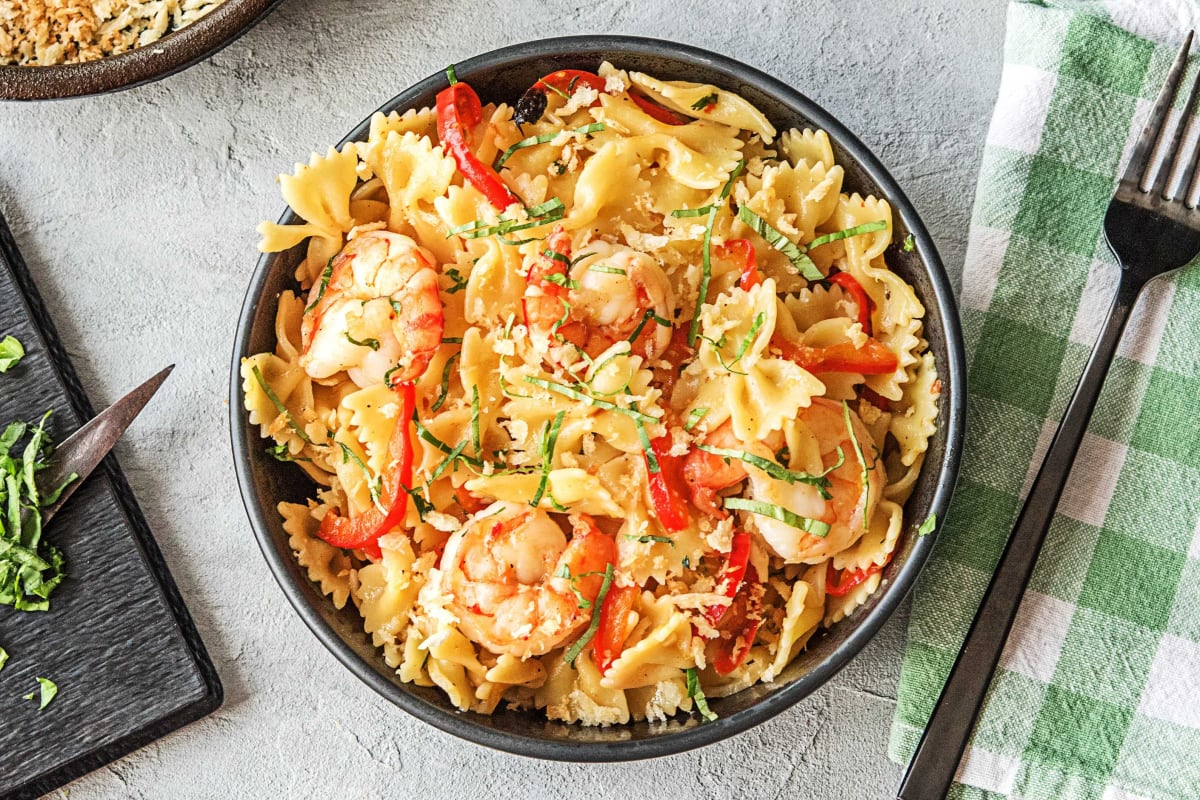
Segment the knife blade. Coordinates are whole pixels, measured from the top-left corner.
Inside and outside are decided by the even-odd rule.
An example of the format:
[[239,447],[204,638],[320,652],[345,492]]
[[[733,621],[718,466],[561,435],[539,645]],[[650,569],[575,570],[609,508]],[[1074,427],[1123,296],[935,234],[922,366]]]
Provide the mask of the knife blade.
[[48,466],[38,477],[38,483],[47,489],[56,488],[75,476],[53,504],[41,510],[42,524],[46,524],[71,496],[109,452],[173,370],[174,365],[170,365],[115,402],[80,428],[57,447]]

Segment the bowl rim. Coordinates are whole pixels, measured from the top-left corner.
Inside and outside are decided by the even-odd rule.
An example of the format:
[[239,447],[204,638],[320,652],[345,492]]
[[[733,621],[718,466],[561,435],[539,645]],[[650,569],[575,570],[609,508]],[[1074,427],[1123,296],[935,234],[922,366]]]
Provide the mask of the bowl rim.
[[63,99],[114,92],[139,86],[173,75],[218,52],[247,32],[284,0],[225,0],[221,4],[197,20],[167,34],[155,42],[118,54],[87,62],[45,66],[27,65],[0,65],[0,100],[26,101]]
[[[320,642],[360,680],[407,712],[442,731],[474,743],[516,755],[568,762],[612,762],[656,758],[705,746],[747,730],[781,713],[826,683],[870,641],[910,591],[935,542],[937,533],[918,537],[908,557],[883,588],[881,598],[827,658],[789,684],[752,705],[711,722],[645,739],[599,742],[542,739],[481,724],[471,712],[451,713],[399,688],[362,659],[323,618],[290,574],[286,556],[275,544],[263,509],[257,504],[248,450],[252,434],[242,406],[240,361],[248,352],[253,319],[275,254],[261,254],[243,303],[237,330],[230,381],[229,407],[234,462],[242,498],[259,546],[285,596]],[[966,372],[961,329],[952,287],[930,236],[911,202],[880,161],[855,135],[806,95],[755,68],[697,47],[659,39],[621,35],[580,35],[537,40],[496,49],[454,64],[463,80],[478,72],[505,68],[533,58],[569,55],[582,49],[610,51],[617,60],[623,54],[668,57],[687,64],[707,67],[756,87],[794,109],[830,136],[878,186],[911,234],[923,269],[929,277],[933,299],[943,323],[947,363],[939,365],[944,387],[938,418],[947,435],[930,511],[944,521],[958,473],[965,424]],[[445,84],[445,74],[440,71],[406,88],[378,109],[404,108],[407,103]],[[339,148],[367,132],[373,112],[338,143]],[[286,207],[280,223],[292,215]]]

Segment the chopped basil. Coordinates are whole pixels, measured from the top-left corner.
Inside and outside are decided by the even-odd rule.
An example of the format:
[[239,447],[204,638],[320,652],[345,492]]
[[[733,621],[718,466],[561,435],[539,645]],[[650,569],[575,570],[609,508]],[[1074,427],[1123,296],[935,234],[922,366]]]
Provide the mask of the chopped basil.
[[478,386],[473,384],[472,389],[471,416],[470,424],[473,450],[476,457],[481,456],[481,440],[479,420],[480,408],[480,402]]
[[936,513],[933,513],[921,524],[917,530],[917,536],[924,536],[931,533],[936,529],[937,523],[937,518]]
[[684,431],[691,432],[696,426],[711,410],[707,407],[699,407],[692,410],[689,414],[686,422],[684,426]]
[[445,71],[447,79],[450,85],[454,85],[458,82],[456,76],[455,70],[455,66],[452,64],[447,67]]
[[815,475],[806,472],[791,470],[778,463],[757,455],[743,451],[716,447],[700,443],[696,445],[698,449],[726,458],[736,458],[761,470],[774,479],[784,481],[790,484],[803,483],[817,487],[824,499],[831,499],[828,488],[830,482],[826,475],[844,464],[844,451],[838,447],[839,461],[823,472]]
[[569,261],[569,265],[573,267],[582,260],[591,256],[596,255],[595,251],[590,251],[581,254],[577,256]]
[[861,468],[860,475],[862,490],[862,505],[863,529],[866,530],[869,524],[866,513],[869,503],[869,471],[861,445],[858,440],[853,428],[848,404],[843,400],[843,413],[848,435]]
[[704,216],[712,211],[713,207],[711,204],[692,209],[679,209],[671,211],[671,216],[677,218],[688,218]]
[[264,392],[280,414],[284,417],[288,425],[302,441],[312,445],[312,440],[301,427],[297,424],[284,404],[264,379],[258,365],[253,365],[251,372]]
[[570,267],[571,261],[568,256],[557,252],[549,248],[544,249],[541,254],[541,255],[554,261],[558,261]]
[[605,130],[605,123],[596,122],[571,130],[559,131],[526,138],[515,143],[506,149],[496,160],[493,164],[493,169],[498,171],[517,150],[529,147],[552,142],[564,134],[577,135],[588,135]]
[[806,280],[813,281],[822,280],[824,277],[803,250],[759,216],[747,206],[743,205],[738,208],[738,217],[753,230],[776,249],[784,254]]
[[543,279],[547,282],[573,290],[579,288],[579,283],[570,279],[567,275],[560,273],[553,273],[548,275]]
[[665,327],[672,327],[672,322],[656,314],[653,308],[647,308],[639,323],[627,340],[632,344],[641,334],[648,321],[652,319],[659,325]]
[[451,449],[443,460],[429,476],[429,482],[431,483],[437,480],[451,464],[460,458],[468,442],[464,440],[458,444],[455,448]]
[[2,647],[0,647],[0,669],[1,671],[9,658],[9,655],[6,650]]
[[315,308],[323,298],[331,278],[333,269],[333,257],[331,257],[323,271],[321,277],[318,292],[316,298],[305,308],[304,313],[306,314]]
[[543,427],[541,439],[541,475],[537,489],[529,504],[533,508],[538,505],[547,488],[548,478],[552,465],[555,448],[565,414],[565,411],[559,411],[552,421],[548,419]]
[[692,104],[691,108],[697,111],[701,111],[710,106],[715,105],[718,101],[718,96],[716,93],[712,93],[698,99],[699,100]]
[[381,345],[378,339],[372,338],[368,338],[361,340],[357,340],[347,331],[345,334],[345,338],[353,345],[361,347],[367,347],[374,351],[378,351]]
[[541,388],[558,393],[571,398],[582,401],[596,407],[621,413],[643,422],[654,423],[660,422],[657,418],[633,409],[624,408],[613,403],[598,399],[570,387],[547,380],[526,375],[525,381]]
[[0,340],[0,373],[6,372],[13,367],[24,357],[25,353],[23,346],[19,340],[13,336],[8,335],[2,340]]
[[728,509],[741,510],[775,519],[788,525],[812,534],[821,538],[827,536],[831,528],[829,524],[819,520],[803,517],[781,506],[759,501],[734,497],[728,497],[723,500],[724,507]]
[[421,521],[425,522],[428,514],[435,509],[434,505],[426,499],[417,487],[409,489],[401,486],[411,499]]
[[456,267],[450,267],[445,271],[445,275],[453,280],[453,285],[446,289],[447,294],[454,294],[461,291],[467,287],[467,280]]
[[463,344],[463,337],[444,337],[440,340],[442,344]]
[[514,232],[547,224],[562,219],[565,214],[565,206],[559,198],[552,199],[532,208],[527,209],[528,219],[523,222],[501,215],[496,223],[489,223],[483,220],[477,220],[450,229],[446,234],[447,238],[457,235],[465,239],[471,239]]
[[378,504],[380,501],[380,490],[379,481],[372,482],[370,470],[360,457],[343,442],[335,440],[342,452],[343,457],[341,462],[348,463],[352,461],[361,469],[368,484],[372,501]]
[[606,566],[601,587],[593,604],[591,619],[589,626],[585,632],[564,654],[564,660],[574,668],[574,662],[586,646],[594,637],[599,627],[600,615],[600,610],[609,591],[613,577],[613,565],[610,561]]
[[696,669],[693,667],[686,669],[686,684],[688,696],[694,700],[698,710],[703,718],[708,721],[714,721],[718,718],[716,714],[712,712],[708,705],[706,697],[700,685],[699,677]]
[[915,247],[914,239],[912,234],[908,234],[904,240],[902,248],[905,252],[910,252],[914,251]]
[[702,209],[673,211],[672,216],[678,217],[699,216],[701,211],[707,214],[705,229],[702,241],[702,275],[688,335],[688,345],[694,347],[699,331],[701,309],[707,300],[707,292],[711,277],[711,240],[718,211],[731,192],[734,182],[741,173],[745,164],[744,160],[739,160],[720,192],[718,201]]
[[590,265],[588,270],[603,273],[627,276],[627,271],[623,269],[598,264],[596,265]]
[[638,434],[644,453],[649,474],[660,474],[661,468],[644,426],[640,421],[635,421]]
[[674,547],[675,543],[674,540],[668,537],[659,535],[646,535],[638,536],[626,534],[624,538],[642,543],[650,543],[652,542],[668,544]]
[[277,461],[284,462],[289,462],[312,461],[308,458],[298,458],[291,455],[289,446],[285,443],[276,443],[275,445],[266,447],[266,452]]
[[443,453],[448,455],[454,453],[456,458],[460,458],[467,463],[478,468],[482,468],[482,461],[472,456],[463,455],[460,448],[457,453],[449,445],[441,440],[431,432],[422,424],[416,411],[414,409],[413,420],[415,429],[419,437],[433,446]]
[[828,233],[816,238],[808,244],[807,250],[811,250],[831,242],[862,234],[873,232],[887,228],[887,222],[883,220],[877,220],[840,231]]
[[58,687],[54,682],[47,678],[37,677],[36,680],[39,684],[39,688],[38,692],[32,692],[24,696],[24,699],[29,700],[37,699],[39,702],[39,710],[45,709],[58,693]]
[[456,352],[447,359],[442,372],[440,391],[438,396],[431,407],[431,411],[438,412],[445,402],[448,396],[449,388],[450,373],[454,362],[461,354]]

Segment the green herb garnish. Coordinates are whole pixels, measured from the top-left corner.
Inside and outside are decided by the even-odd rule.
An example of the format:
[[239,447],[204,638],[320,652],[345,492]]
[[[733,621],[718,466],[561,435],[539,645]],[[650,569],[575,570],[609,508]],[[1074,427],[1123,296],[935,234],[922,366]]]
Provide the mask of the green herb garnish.
[[450,85],[454,85],[458,82],[455,71],[455,66],[452,64],[447,67],[445,71],[447,79]]
[[446,456],[429,476],[429,482],[431,483],[437,480],[449,466],[461,457],[465,458],[462,454],[468,442],[464,440],[448,452]]
[[410,489],[401,486],[411,499],[418,514],[419,518],[422,522],[426,521],[427,514],[435,509],[433,504],[427,500],[416,485]]
[[567,651],[564,655],[564,660],[574,668],[574,663],[587,644],[594,638],[599,626],[601,608],[610,588],[613,577],[613,566],[611,562],[606,566],[601,587],[593,604],[591,619],[588,629]]
[[638,536],[627,534],[623,537],[629,540],[633,540],[642,543],[651,543],[651,542],[668,544],[674,547],[675,541],[668,537],[659,535],[644,535]]
[[696,445],[698,449],[726,458],[735,458],[760,469],[773,479],[784,481],[790,484],[803,483],[817,487],[825,500],[831,499],[828,489],[829,483],[828,474],[844,464],[844,453],[841,447],[838,448],[839,461],[818,475],[792,470],[768,459],[748,452],[711,446],[702,443]]
[[361,347],[366,347],[374,351],[378,351],[381,345],[378,339],[372,338],[368,338],[361,340],[357,340],[347,331],[345,334],[345,338],[353,345]]
[[275,445],[266,447],[266,452],[274,459],[281,462],[289,462],[312,461],[308,458],[297,458],[291,454],[289,446],[285,443],[276,443]]
[[641,421],[635,421],[638,434],[644,453],[649,474],[659,474],[662,470],[655,454],[647,432]]
[[700,685],[699,677],[696,669],[692,667],[686,670],[686,684],[688,696],[693,699],[702,717],[709,722],[714,721],[719,717],[709,708],[706,697]]
[[718,101],[718,96],[716,93],[712,93],[703,97],[691,105],[692,110],[701,111],[710,106],[715,105]]
[[309,436],[295,421],[286,407],[274,391],[267,383],[263,377],[258,365],[253,365],[251,371],[262,389],[277,410],[285,419],[288,425],[297,435],[303,441],[309,444],[313,443]]
[[496,160],[493,164],[493,169],[498,171],[517,150],[529,147],[552,142],[565,133],[572,135],[588,135],[605,130],[605,123],[595,122],[569,131],[565,130],[526,138],[515,143],[506,149]]
[[648,321],[652,319],[659,325],[665,327],[672,327],[672,322],[658,315],[653,308],[647,308],[640,321],[632,333],[626,340],[633,344],[641,334]]
[[931,533],[936,529],[937,523],[937,518],[936,513],[933,513],[921,524],[917,530],[917,536],[924,536]]
[[37,677],[36,679],[39,684],[39,688],[38,692],[32,692],[24,696],[24,699],[29,700],[39,699],[39,710],[45,709],[58,693],[58,687],[54,682],[46,678]]
[[684,427],[684,431],[691,432],[702,419],[709,413],[710,409],[706,407],[699,407],[692,410],[689,414]]
[[537,489],[529,504],[532,508],[537,506],[546,491],[549,473],[551,469],[556,444],[561,428],[562,422],[565,416],[565,411],[559,411],[552,420],[547,420],[542,429],[541,442],[541,475]]
[[484,220],[477,220],[450,229],[446,234],[447,238],[457,235],[465,239],[471,239],[514,232],[544,225],[561,219],[565,214],[565,205],[559,198],[552,199],[532,208],[527,209],[528,219],[524,221],[509,218],[502,214],[496,223],[489,223]]
[[454,362],[461,354],[456,352],[450,356],[444,365],[441,380],[440,393],[431,407],[431,411],[438,412],[448,398],[450,374]]
[[806,280],[812,281],[823,280],[823,276],[812,261],[801,248],[764,220],[748,207],[743,205],[738,208],[738,218],[746,224],[755,232],[785,256]]
[[858,440],[853,428],[848,404],[843,400],[843,411],[845,423],[854,451],[860,465],[860,476],[862,488],[862,506],[863,528],[865,531],[869,524],[866,513],[869,502],[869,471],[861,445]]
[[343,442],[335,440],[335,443],[340,447],[343,457],[341,462],[346,463],[354,462],[363,473],[369,488],[372,501],[378,504],[380,500],[380,488],[377,481],[372,483],[371,476],[371,472],[358,454],[351,449]]
[[912,234],[908,234],[905,238],[902,247],[903,251],[908,252],[913,252],[915,248],[914,239]]
[[579,288],[579,283],[570,279],[567,275],[560,273],[551,273],[543,278],[546,282],[574,290]]
[[304,313],[306,314],[313,310],[320,302],[324,296],[332,275],[333,267],[333,256],[328,261],[322,273],[318,291],[316,298],[305,308]]
[[598,264],[596,265],[589,265],[588,270],[602,273],[626,276],[627,275],[627,271],[623,269]]
[[446,290],[447,294],[454,294],[461,291],[467,287],[467,280],[456,267],[451,267],[443,273],[453,281],[453,285]]
[[1,671],[9,658],[9,655],[6,650],[2,647],[0,647],[0,669]]
[[653,424],[660,421],[656,418],[633,409],[624,408],[613,403],[593,397],[570,387],[547,380],[526,375],[525,381],[541,388],[558,393],[571,398],[582,401],[593,406],[624,414],[636,420]]
[[816,238],[808,244],[807,249],[809,251],[829,243],[849,237],[881,230],[887,228],[887,222],[883,220],[877,220],[835,232],[825,234]]
[[473,450],[476,457],[480,457],[481,447],[481,440],[479,420],[480,410],[480,399],[477,385],[472,385],[471,419],[470,422]]
[[24,357],[25,353],[23,346],[19,340],[13,336],[9,335],[0,341],[0,373],[6,372],[13,367]]
[[831,528],[829,524],[819,520],[803,517],[781,506],[760,501],[734,497],[728,497],[723,500],[724,507],[728,509],[741,510],[775,519],[788,525],[812,534],[821,538],[827,536]]

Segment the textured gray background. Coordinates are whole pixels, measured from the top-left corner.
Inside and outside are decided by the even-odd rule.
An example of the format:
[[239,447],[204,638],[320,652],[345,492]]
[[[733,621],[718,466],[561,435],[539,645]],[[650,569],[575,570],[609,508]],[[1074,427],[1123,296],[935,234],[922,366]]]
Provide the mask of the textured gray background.
[[957,282],[984,135],[999,81],[1004,5],[1000,0],[811,0],[758,10],[736,0],[696,3],[674,14],[657,4],[624,0],[410,3],[387,0],[288,0],[264,23],[215,57],[165,81],[112,96],[52,103],[0,105],[0,201],[93,401],[101,407],[168,362],[180,366],[116,450],[226,685],[227,702],[215,715],[72,784],[69,797],[441,797],[632,797],[891,798],[901,772],[885,755],[906,623],[903,611],[830,685],[774,720],[735,739],[688,754],[628,765],[560,765],[501,755],[451,738],[406,716],[350,676],[307,631],[274,583],[250,533],[231,469],[225,396],[234,325],[256,254],[254,224],[282,210],[274,176],[337,140],[372,109],[410,83],[467,56],[537,36],[608,32],[658,36],[717,50],[773,74],[821,103],[876,151],[917,205]]

